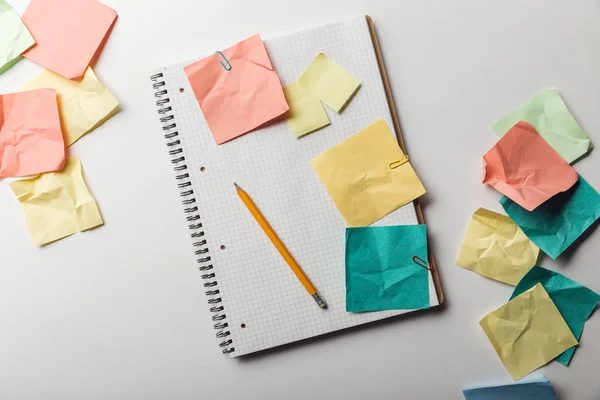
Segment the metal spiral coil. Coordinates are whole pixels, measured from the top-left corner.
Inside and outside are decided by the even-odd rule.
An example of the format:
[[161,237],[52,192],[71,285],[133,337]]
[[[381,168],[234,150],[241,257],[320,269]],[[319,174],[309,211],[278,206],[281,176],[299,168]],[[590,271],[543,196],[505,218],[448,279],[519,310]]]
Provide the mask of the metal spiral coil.
[[200,220],[190,177],[185,159],[184,151],[178,138],[177,126],[166,87],[163,73],[158,73],[151,76],[152,84],[160,121],[162,125],[163,134],[166,140],[173,167],[176,174],[177,185],[190,231],[190,236],[196,240],[193,244],[199,270],[203,273],[201,277],[204,281],[203,288],[210,289],[205,292],[208,297],[208,301],[212,315],[212,319],[215,323],[213,328],[218,331],[216,335],[218,339],[228,338],[219,343],[223,353],[227,354],[234,351],[233,342],[229,337],[231,332],[226,329],[229,324],[225,321],[226,317],[219,290],[209,252]]

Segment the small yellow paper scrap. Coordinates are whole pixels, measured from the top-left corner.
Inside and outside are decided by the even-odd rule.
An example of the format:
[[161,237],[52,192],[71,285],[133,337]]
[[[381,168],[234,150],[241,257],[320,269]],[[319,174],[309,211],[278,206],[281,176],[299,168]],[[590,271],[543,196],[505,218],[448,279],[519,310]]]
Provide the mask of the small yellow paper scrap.
[[381,119],[312,160],[312,165],[349,226],[354,227],[367,226],[422,195],[426,192],[422,184],[385,121]]
[[337,112],[341,112],[354,95],[360,86],[360,81],[330,59],[324,54],[320,52],[298,79],[298,83],[311,91],[328,106]]
[[43,245],[71,235],[75,233],[91,229],[104,224],[96,203],[85,183],[82,172],[82,166],[79,157],[70,157],[62,171],[42,174],[29,179],[14,181],[9,184],[21,204],[33,242],[38,245]]
[[511,300],[501,308],[489,314],[480,321],[481,326],[492,343],[498,355],[514,381],[518,381],[526,375],[551,361],[568,349],[578,344],[576,339],[558,310],[541,283]]
[[283,90],[290,109],[287,114],[287,122],[293,132],[294,136],[298,138],[317,130],[330,124],[330,121],[322,104],[318,97],[309,90],[305,88],[297,82],[295,82],[283,88]]
[[515,222],[508,217],[480,207],[473,215],[467,230],[462,247],[456,261],[457,265],[476,272],[482,275],[511,285],[516,286],[529,270],[535,266],[540,249],[528,238]]
[[91,131],[108,119],[116,112],[119,102],[115,97],[97,78],[92,69],[88,67],[83,78],[79,81],[69,80],[49,70],[44,70],[23,87],[22,91],[40,88],[51,88],[56,90],[59,110],[64,138],[66,146],[70,146],[85,134]]

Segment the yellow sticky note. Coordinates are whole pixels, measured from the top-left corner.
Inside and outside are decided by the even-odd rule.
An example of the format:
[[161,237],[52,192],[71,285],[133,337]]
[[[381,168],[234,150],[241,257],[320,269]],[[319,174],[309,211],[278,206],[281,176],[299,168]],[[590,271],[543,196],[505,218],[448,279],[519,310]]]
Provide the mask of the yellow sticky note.
[[21,90],[30,90],[40,88],[51,88],[56,90],[59,111],[61,119],[63,133],[66,146],[70,146],[81,137],[94,129],[112,116],[117,110],[119,103],[115,97],[98,79],[90,67],[79,82],[67,79],[49,70],[44,70],[24,86]]
[[302,74],[298,80],[298,83],[311,91],[328,106],[337,112],[341,112],[360,87],[360,81],[330,59],[325,54],[319,53],[309,66]]
[[516,286],[529,270],[535,266],[539,253],[539,249],[524,233],[514,221],[508,217],[480,207],[473,215],[467,230],[462,247],[456,261],[457,265],[476,272],[482,275],[511,285]]
[[538,368],[548,363],[568,349],[579,344],[560,313],[541,283],[537,285],[511,300],[501,308],[489,314],[480,321],[481,326],[492,343],[498,355],[512,378],[516,381]]
[[390,130],[385,121],[381,119],[312,160],[312,165],[349,226],[354,227],[368,226],[391,212],[424,194],[425,189],[409,162],[407,157],[400,148],[394,135]]
[[70,157],[62,171],[42,174],[33,178],[11,182],[10,185],[22,207],[32,240],[36,245],[43,245],[71,235],[75,233],[91,229],[104,224],[96,203],[88,189],[83,178],[81,162],[78,157]]
[[286,115],[287,122],[291,129],[295,137],[301,137],[330,124],[330,121],[322,104],[318,97],[309,90],[305,88],[297,82],[295,82],[283,88],[283,90],[290,109]]

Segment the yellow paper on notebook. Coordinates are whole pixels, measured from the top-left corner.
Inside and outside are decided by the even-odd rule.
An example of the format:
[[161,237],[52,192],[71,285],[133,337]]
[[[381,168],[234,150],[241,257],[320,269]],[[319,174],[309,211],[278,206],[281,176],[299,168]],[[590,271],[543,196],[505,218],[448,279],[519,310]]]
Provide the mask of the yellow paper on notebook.
[[540,249],[529,239],[514,221],[508,217],[480,207],[473,215],[467,230],[462,247],[456,261],[457,265],[476,272],[482,275],[511,285],[516,286],[529,270],[535,266]]
[[33,178],[15,181],[9,183],[22,207],[32,240],[36,245],[43,245],[82,231],[88,230],[102,225],[103,221],[96,203],[88,189],[83,177],[81,162],[78,157],[70,157],[62,171],[42,174]]
[[360,227],[369,225],[402,206],[423,195],[426,191],[405,155],[400,148],[394,135],[390,130],[385,121],[381,119],[312,160],[312,165],[347,223],[351,227]]
[[568,349],[579,344],[562,316],[541,283],[537,285],[513,299],[497,310],[489,314],[480,321],[481,326],[490,340],[502,362],[512,378],[516,381],[538,368],[548,363]]
[[301,137],[330,124],[330,121],[322,104],[318,97],[309,90],[305,88],[297,82],[295,82],[283,88],[285,96],[289,106],[289,110],[286,115],[286,119],[295,137]]
[[40,73],[24,86],[21,90],[30,90],[40,88],[51,88],[56,90],[58,105],[65,143],[68,147],[87,133],[91,131],[108,119],[116,112],[119,102],[115,97],[98,79],[91,68],[87,69],[81,81],[73,81],[65,78],[49,70],[45,70]]
[[321,100],[328,106],[337,112],[341,112],[354,95],[360,86],[360,81],[330,59],[325,54],[319,53],[309,66],[302,74],[298,80],[298,83],[315,94]]

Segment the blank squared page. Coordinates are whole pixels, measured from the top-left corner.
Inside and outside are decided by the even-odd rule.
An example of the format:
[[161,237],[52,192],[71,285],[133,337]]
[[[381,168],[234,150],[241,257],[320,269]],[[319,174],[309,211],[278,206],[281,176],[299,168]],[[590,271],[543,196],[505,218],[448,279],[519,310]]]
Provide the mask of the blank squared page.
[[[192,61],[156,71],[163,74],[175,122],[193,190],[202,225],[213,270],[223,307],[223,312],[234,350],[230,355],[234,357],[404,313],[412,310],[363,313],[346,313],[345,308],[345,222],[311,165],[312,159],[381,118],[394,130],[383,84],[366,19],[363,17],[336,23],[265,41],[270,58],[284,86],[295,81],[319,52],[324,53],[362,82],[362,87],[340,115],[326,107],[331,124],[298,140],[283,119],[217,147],[182,69]],[[295,276],[236,194],[234,181],[247,192],[301,266],[329,306],[327,310],[320,309]],[[414,204],[410,203],[378,221],[375,225],[418,224]],[[429,279],[430,306],[439,305],[431,273]]]

